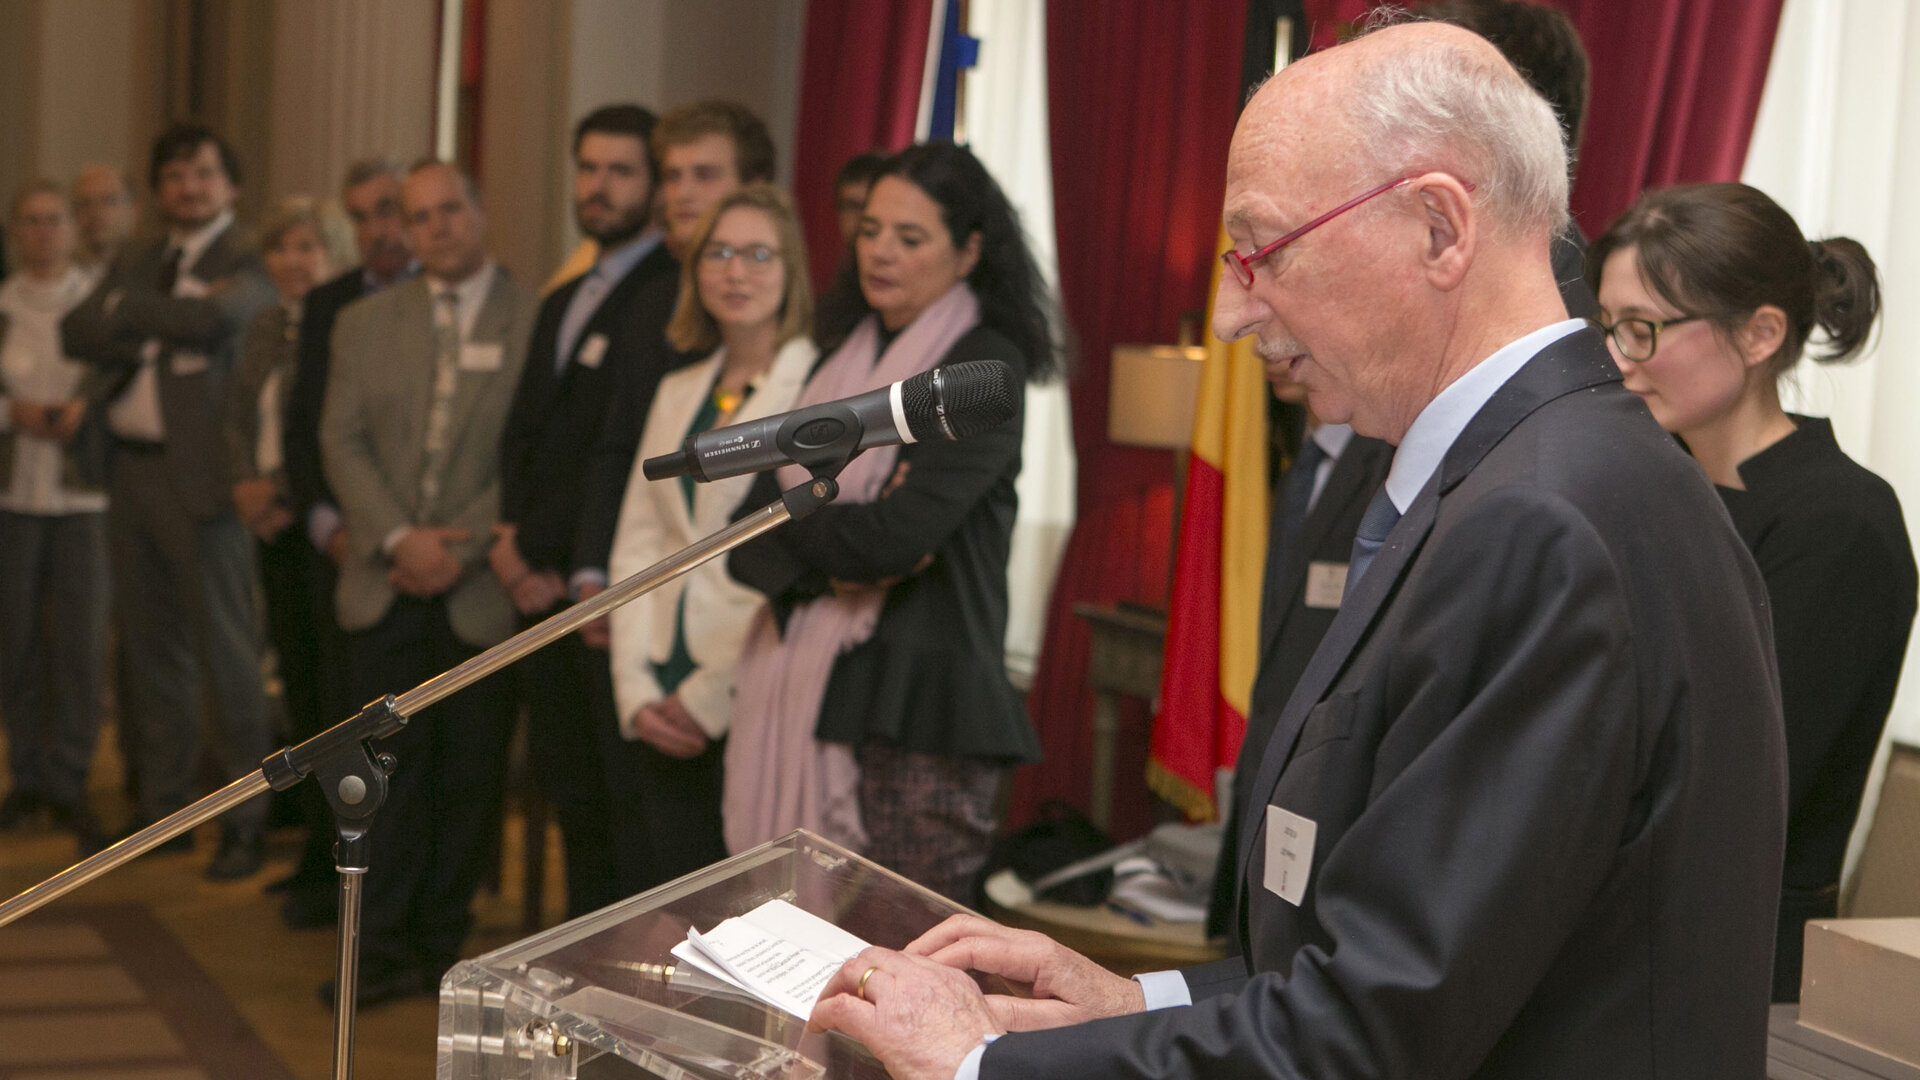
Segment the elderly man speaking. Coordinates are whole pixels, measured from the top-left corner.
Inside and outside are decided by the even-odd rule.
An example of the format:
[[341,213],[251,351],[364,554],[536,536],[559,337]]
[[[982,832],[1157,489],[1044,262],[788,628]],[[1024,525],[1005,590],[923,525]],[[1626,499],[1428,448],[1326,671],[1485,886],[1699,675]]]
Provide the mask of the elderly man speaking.
[[[1267,83],[1247,107],[1231,143],[1225,221],[1235,245],[1215,320],[1222,339],[1255,334],[1266,357],[1286,360],[1320,416],[1397,445],[1390,473],[1357,538],[1340,613],[1279,720],[1254,782],[1239,857],[1238,913],[1248,954],[1217,965],[1123,980],[1043,937],[956,916],[900,953],[870,948],[836,974],[811,1019],[859,1038],[898,1078],[1267,1077],[1760,1078],[1763,1073],[1774,899],[1783,835],[1783,738],[1762,583],[1704,477],[1621,383],[1600,336],[1567,318],[1550,269],[1549,240],[1566,218],[1566,162],[1553,114],[1489,44],[1458,28],[1418,23],[1383,29],[1294,65]],[[982,997],[968,968],[1031,986],[1031,998]]]

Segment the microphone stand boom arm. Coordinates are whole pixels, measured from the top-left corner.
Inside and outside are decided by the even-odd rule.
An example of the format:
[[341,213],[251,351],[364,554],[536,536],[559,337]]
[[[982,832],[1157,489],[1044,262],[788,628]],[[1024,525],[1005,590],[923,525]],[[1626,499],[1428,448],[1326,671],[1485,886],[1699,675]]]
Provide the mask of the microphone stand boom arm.
[[367,743],[399,731],[411,716],[618,607],[791,520],[806,516],[838,496],[837,473],[858,449],[849,446],[851,452],[835,461],[809,463],[815,478],[783,494],[781,500],[750,513],[712,535],[509,638],[404,693],[374,701],[352,717],[298,744],[271,754],[258,769],[0,904],[0,927],[10,923],[167,841],[266,791],[287,789],[315,773],[335,816],[339,840],[335,853],[341,877],[340,943],[336,973],[334,1078],[350,1078],[354,1010],[357,987],[360,887],[365,871],[365,835],[386,793],[386,780],[396,763],[392,755],[376,753]]

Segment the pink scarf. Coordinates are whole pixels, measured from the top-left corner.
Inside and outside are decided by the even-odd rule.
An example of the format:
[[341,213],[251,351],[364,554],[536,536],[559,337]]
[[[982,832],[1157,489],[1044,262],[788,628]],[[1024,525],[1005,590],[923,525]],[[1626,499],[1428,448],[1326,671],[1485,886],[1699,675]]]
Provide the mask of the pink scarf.
[[[867,843],[858,806],[859,774],[852,747],[815,740],[814,733],[830,675],[839,656],[872,637],[885,597],[880,590],[868,590],[854,596],[825,595],[795,608],[782,635],[768,607],[755,616],[736,670],[736,692],[724,768],[723,821],[728,848],[736,853],[805,827],[857,851]],[[979,304],[971,289],[962,281],[929,306],[881,353],[879,320],[870,314],[811,378],[794,407],[834,400],[879,388],[933,368],[979,320]],[[895,469],[898,447],[874,447],[857,457],[839,474],[840,504],[874,501]],[[810,475],[800,466],[784,466],[777,473],[783,491],[805,482]]]

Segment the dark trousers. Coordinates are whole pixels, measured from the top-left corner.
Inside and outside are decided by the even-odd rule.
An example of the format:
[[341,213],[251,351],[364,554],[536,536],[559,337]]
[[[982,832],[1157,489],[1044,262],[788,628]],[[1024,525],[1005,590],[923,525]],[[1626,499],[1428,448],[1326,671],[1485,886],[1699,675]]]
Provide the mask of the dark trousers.
[[596,735],[597,714],[588,684],[596,666],[605,671],[606,653],[588,648],[575,633],[521,659],[513,669],[519,696],[527,710],[528,768],[541,795],[553,808],[563,835],[569,919],[596,910],[617,900],[608,792],[601,763],[602,747]]
[[[369,967],[418,964],[437,974],[456,960],[472,922],[470,904],[484,873],[499,828],[506,757],[513,721],[511,690],[503,675],[495,674],[410,718],[405,728],[374,746],[398,758],[386,801],[368,834],[369,855],[363,918],[363,954]],[[370,629],[348,635],[354,700],[370,701],[386,693],[401,694],[480,651],[456,636],[449,625],[444,600],[398,597],[382,620]]]
[[[297,525],[258,547],[269,635],[278,656],[291,742],[299,742],[347,718],[355,707],[346,687],[346,639],[336,620],[333,595],[338,573],[330,560],[314,550]],[[309,832],[293,886],[323,894],[320,900],[330,899],[335,888],[332,851],[334,833],[331,815],[316,783],[305,783],[295,789],[302,820]]]
[[[131,729],[137,769],[139,817],[151,822],[181,808],[198,796],[195,767],[201,752],[203,668],[210,681],[215,719],[213,749],[226,781],[251,773],[273,748],[261,675],[255,592],[253,539],[231,510],[204,519],[190,516],[173,490],[163,454],[156,451],[115,448],[107,523],[115,608],[120,627],[123,722]],[[268,801],[255,798],[229,811],[223,820],[231,827],[256,831],[264,826]]]
[[594,680],[589,684],[598,702],[594,711],[602,748],[612,825],[616,887],[620,896],[632,896],[728,857],[722,828],[721,801],[725,739],[712,743],[702,754],[690,759],[672,758],[643,742],[623,740],[617,724],[610,670],[604,653],[594,653],[599,659]]
[[6,725],[13,788],[64,806],[78,806],[84,801],[86,777],[95,747],[101,715],[108,602],[104,515],[98,512],[57,515],[20,514],[0,510],[0,718]]

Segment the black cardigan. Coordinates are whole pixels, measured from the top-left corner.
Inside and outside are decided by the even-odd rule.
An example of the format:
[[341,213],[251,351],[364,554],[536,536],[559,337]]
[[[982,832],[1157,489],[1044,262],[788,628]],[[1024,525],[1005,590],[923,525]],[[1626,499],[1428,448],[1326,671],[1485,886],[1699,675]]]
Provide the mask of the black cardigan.
[[[1016,508],[1015,479],[1020,469],[1023,416],[990,431],[959,441],[924,442],[901,447],[898,459],[911,465],[901,486],[872,504],[833,504],[744,545],[730,556],[729,570],[736,579],[768,596],[782,622],[794,606],[830,592],[830,580],[866,583],[905,577],[889,589],[874,636],[840,657],[830,678],[815,733],[822,740],[856,745],[875,738],[920,753],[1022,763],[1039,760],[1039,747],[1020,698],[1006,677],[1003,656],[1008,613],[1007,568]],[[993,330],[977,326],[957,341],[942,363],[996,359],[1024,369],[1012,342]],[[753,510],[779,498],[775,473],[761,474],[741,509]],[[913,568],[930,552],[934,561],[916,574]]]
[[[1887,483],[1847,457],[1836,444],[1829,420],[1795,416],[1797,430],[1738,466],[1746,490],[1718,489],[1738,530],[1760,567],[1771,603],[1788,747],[1788,828],[1783,878],[1782,920],[1795,919],[1814,893],[1827,893],[1813,908],[1829,910],[1870,767],[1894,696],[1916,607],[1916,567],[1897,498]],[[1797,941],[1799,926],[1787,928]]]

